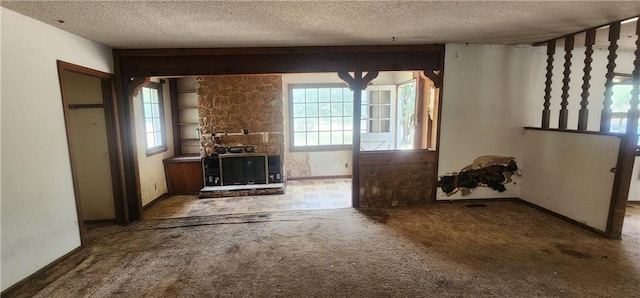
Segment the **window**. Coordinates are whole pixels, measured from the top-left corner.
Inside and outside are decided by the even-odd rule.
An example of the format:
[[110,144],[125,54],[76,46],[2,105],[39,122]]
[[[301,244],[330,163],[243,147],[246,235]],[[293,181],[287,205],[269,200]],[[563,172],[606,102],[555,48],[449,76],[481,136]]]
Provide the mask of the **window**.
[[142,88],[141,92],[143,121],[145,134],[146,150],[147,157],[167,150],[166,139],[164,125],[164,115],[161,88],[161,84],[152,82],[147,86]]
[[[610,122],[610,132],[621,133],[626,133],[627,123],[627,113],[630,108],[630,104],[632,85],[620,83],[621,84],[615,84],[612,89],[613,93],[612,98],[612,105],[611,103],[612,114]],[[640,124],[639,124],[636,131],[640,131]],[[640,138],[637,143],[640,147]]]
[[289,113],[292,149],[330,149],[338,147],[348,147],[352,145],[353,113],[353,92],[341,84],[313,84],[311,85],[289,85]]

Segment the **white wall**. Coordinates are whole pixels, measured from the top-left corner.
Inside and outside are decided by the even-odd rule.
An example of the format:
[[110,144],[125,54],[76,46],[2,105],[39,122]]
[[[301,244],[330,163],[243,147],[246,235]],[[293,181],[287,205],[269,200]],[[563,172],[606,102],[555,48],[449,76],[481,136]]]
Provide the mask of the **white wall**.
[[[166,139],[168,147],[167,151],[150,156],[146,156],[146,145],[144,137],[145,136],[143,123],[142,106],[140,93],[133,100],[133,108],[135,123],[136,148],[138,164],[138,173],[140,181],[140,189],[143,207],[150,202],[168,192],[164,168],[163,159],[174,156],[171,107],[168,82],[162,85],[166,135]],[[152,81],[159,82],[155,77]]]
[[[286,149],[285,156],[285,174],[288,178],[328,176],[347,175],[351,175],[352,171],[351,167],[352,153],[350,149],[333,151],[290,152],[288,117],[288,84],[334,83],[345,83],[338,77],[337,73],[306,73],[304,74],[287,74],[283,75],[283,90],[285,113],[285,144]],[[370,83],[373,85],[393,85],[412,79],[412,72],[380,72],[377,78]]]
[[1,23],[2,91],[1,138],[2,149],[1,166],[1,290],[5,289],[79,246],[80,240],[61,96],[56,63],[57,59],[109,73],[113,72],[112,52],[109,48],[0,7]]
[[620,142],[618,137],[589,134],[567,133],[563,132],[526,130],[523,139],[524,148],[523,173],[526,177],[521,184],[521,199],[568,217],[605,232],[613,186],[614,174],[610,170],[616,167]]
[[[543,94],[536,80],[544,77],[544,51],[543,47],[486,45],[466,45],[446,44],[441,122],[438,175],[457,172],[473,162],[475,158],[484,155],[515,156],[519,165],[522,158],[522,127],[531,122],[535,116],[541,114],[538,108],[532,113],[531,102],[539,102]],[[514,177],[515,184],[506,185],[507,190],[502,193],[480,186],[467,196],[461,196],[460,192],[449,197],[439,189],[437,195],[437,199],[459,199],[519,197],[519,177]]]

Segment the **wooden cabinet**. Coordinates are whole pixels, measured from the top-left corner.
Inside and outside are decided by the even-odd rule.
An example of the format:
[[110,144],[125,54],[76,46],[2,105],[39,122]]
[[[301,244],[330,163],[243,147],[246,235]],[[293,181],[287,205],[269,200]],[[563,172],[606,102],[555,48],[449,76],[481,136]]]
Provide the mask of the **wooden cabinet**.
[[204,186],[202,162],[199,155],[189,155],[185,156],[176,156],[163,160],[169,195],[184,194],[198,194]]

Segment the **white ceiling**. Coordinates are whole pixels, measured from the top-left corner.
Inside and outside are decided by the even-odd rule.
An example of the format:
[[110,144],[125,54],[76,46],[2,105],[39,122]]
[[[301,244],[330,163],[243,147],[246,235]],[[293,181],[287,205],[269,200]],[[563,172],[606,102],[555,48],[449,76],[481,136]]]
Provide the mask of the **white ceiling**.
[[276,46],[377,45],[447,43],[509,44],[528,44],[553,38],[603,24],[640,15],[640,1],[385,1],[152,1],[1,1],[0,5],[4,7],[113,48],[243,47]]

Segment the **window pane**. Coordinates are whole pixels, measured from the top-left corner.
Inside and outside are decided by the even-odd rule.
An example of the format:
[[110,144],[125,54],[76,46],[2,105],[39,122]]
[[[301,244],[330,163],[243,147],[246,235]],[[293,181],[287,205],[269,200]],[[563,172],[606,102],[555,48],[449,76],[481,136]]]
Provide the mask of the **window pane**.
[[314,145],[318,145],[319,137],[318,132],[311,132],[307,133],[307,145],[310,146]]
[[305,89],[293,89],[292,92],[292,102],[295,103],[304,103],[305,101]]
[[369,111],[368,107],[370,106],[366,105],[362,105],[361,108],[361,118],[369,118]]
[[319,88],[318,91],[318,101],[321,102],[330,102],[330,88]]
[[380,103],[380,92],[378,91],[373,91],[370,93],[371,99],[370,97],[370,101],[372,104],[376,104]]
[[154,134],[152,133],[147,133],[147,148],[152,148],[156,146],[155,143]]
[[343,88],[343,101],[348,102],[353,102],[353,92],[347,88]]
[[370,120],[369,122],[370,126],[368,131],[372,133],[376,133],[380,132],[379,120]]
[[303,104],[294,104],[293,107],[293,117],[305,117],[305,105]]
[[150,102],[150,88],[144,87],[142,89],[142,101],[146,103],[146,102]]
[[153,104],[151,105],[152,109],[153,113],[152,112],[153,117],[159,117],[160,114],[159,109],[159,105],[157,104]]
[[150,102],[153,103],[158,103],[158,91],[155,89],[150,89]]
[[318,119],[316,118],[307,118],[306,121],[306,130],[309,131],[317,131],[319,130],[318,125]]
[[161,131],[161,127],[160,118],[153,118],[154,132]]
[[342,88],[332,88],[331,91],[331,102],[342,102],[343,98],[342,93]]
[[162,137],[162,133],[159,131],[155,133],[155,145],[158,146],[162,145],[163,144]]
[[332,144],[343,144],[343,133],[344,132],[340,131],[335,132],[335,131],[331,133],[331,140]]
[[333,105],[337,105],[334,103],[335,104],[327,103],[320,103],[319,106],[319,116],[330,116],[333,108]]
[[306,101],[307,103],[312,102],[317,102],[318,100],[317,88],[310,88],[305,90],[307,91],[305,92],[306,96]]
[[319,145],[331,145],[331,132],[320,132],[319,135]]
[[152,105],[150,104],[146,104],[146,102],[143,106],[144,112],[144,116],[145,118],[152,117]]
[[335,117],[331,119],[332,121],[331,126],[331,130],[343,130],[343,119],[340,117]]
[[297,132],[305,131],[306,129],[306,120],[303,118],[297,118],[296,120],[295,118],[293,122],[294,126],[294,131]]
[[344,134],[344,144],[352,144],[353,142],[352,135],[352,131],[345,131]]
[[353,118],[351,117],[344,117],[343,120],[344,130],[349,131],[353,130]]
[[388,119],[390,118],[391,110],[391,106],[389,105],[384,105],[380,106],[380,113],[379,117],[382,118]]
[[306,133],[294,133],[294,146],[305,146],[306,144]]
[[353,103],[351,102],[347,103],[344,103],[343,106],[344,113],[342,114],[345,116],[352,116],[353,114]]
[[327,117],[321,117],[323,118],[319,118],[319,130],[326,131],[332,130],[331,129],[331,118]]
[[370,106],[370,113],[369,117],[372,118],[380,118],[379,110],[379,106],[375,105],[376,106]]
[[391,96],[391,91],[385,90],[379,92],[380,94],[380,103],[383,104],[390,104]]
[[382,132],[390,132],[390,120],[380,120],[379,123],[379,131]]
[[153,119],[151,118],[149,119],[145,119],[145,130],[147,133],[151,133],[154,132],[153,121]]
[[306,106],[306,116],[309,117],[317,117],[318,115],[318,105],[313,103],[311,104],[308,103]]
[[332,116],[342,116],[343,114],[343,104],[341,103],[333,103],[331,106],[331,112]]
[[364,133],[369,132],[368,127],[368,121],[364,120],[361,120],[361,129],[360,127],[361,133]]

